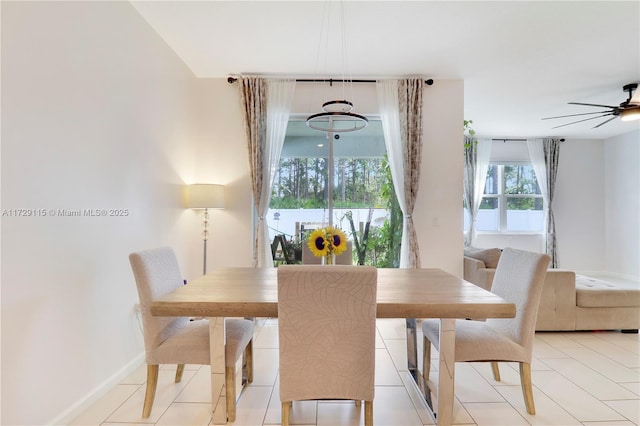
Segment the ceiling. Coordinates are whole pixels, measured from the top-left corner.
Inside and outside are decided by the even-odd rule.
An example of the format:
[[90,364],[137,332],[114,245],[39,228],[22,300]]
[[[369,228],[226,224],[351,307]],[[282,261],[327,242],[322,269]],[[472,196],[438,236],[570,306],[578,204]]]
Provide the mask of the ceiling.
[[[289,1],[152,1],[131,2],[135,8],[198,77],[222,78],[231,75],[258,74],[271,76],[377,78],[419,75],[434,79],[464,79],[464,118],[473,120],[473,127],[481,137],[529,137],[552,136],[571,138],[603,139],[640,129],[640,121],[623,122],[618,118],[594,130],[604,118],[555,129],[551,127],[572,121],[567,119],[542,121],[543,117],[593,112],[603,109],[566,104],[572,102],[618,105],[628,98],[621,86],[640,81],[640,1],[365,1],[347,0],[343,2]],[[340,21],[340,5],[345,19]],[[329,27],[328,36],[321,35]]]

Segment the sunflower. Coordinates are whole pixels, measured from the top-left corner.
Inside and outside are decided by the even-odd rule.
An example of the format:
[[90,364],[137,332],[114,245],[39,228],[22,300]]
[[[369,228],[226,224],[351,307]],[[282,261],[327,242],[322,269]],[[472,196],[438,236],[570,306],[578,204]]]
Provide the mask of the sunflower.
[[326,240],[325,231],[324,229],[315,229],[311,234],[308,241],[308,245],[311,251],[314,255],[318,257],[325,256],[329,253],[329,245]]
[[347,239],[346,235],[343,231],[338,228],[332,227],[328,227],[326,230],[327,237],[330,241],[330,244],[333,249],[333,254],[338,255],[344,252],[347,248]]

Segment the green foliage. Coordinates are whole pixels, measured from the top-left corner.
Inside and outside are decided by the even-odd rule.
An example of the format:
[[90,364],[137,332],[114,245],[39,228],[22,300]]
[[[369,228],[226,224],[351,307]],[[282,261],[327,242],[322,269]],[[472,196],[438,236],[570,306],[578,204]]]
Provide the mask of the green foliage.
[[[290,158],[281,160],[272,190],[270,208],[324,208],[328,206],[327,200],[328,184],[328,171],[325,158]],[[385,184],[386,176],[382,166],[383,160],[379,158],[337,159],[334,176],[333,203],[335,208],[362,208],[385,205],[387,200],[382,196],[382,188]]]
[[304,208],[311,209],[326,208],[327,204],[326,200],[313,198],[307,199],[300,199],[289,196],[285,197],[278,197],[272,198],[270,203],[270,207],[274,209],[295,209]]
[[386,219],[381,227],[365,227],[364,233],[356,232],[351,221],[352,233],[352,237],[363,245],[360,249],[360,253],[357,253],[357,260],[359,264],[371,265],[386,268],[399,268],[400,248],[402,235],[403,215],[397,200],[391,174],[390,166],[386,155],[381,164],[381,168],[384,174],[384,183],[381,188],[380,194],[385,206],[389,211],[389,218]]
[[471,129],[471,124],[473,124],[473,121],[471,120],[464,120],[463,123],[463,127],[465,132],[466,132],[472,137],[474,136],[476,132],[475,131],[472,127]]
[[382,239],[387,242],[388,246],[385,253],[386,257],[384,258],[385,266],[381,267],[399,267],[400,253],[402,235],[403,215],[396,197],[388,159],[385,155],[384,163],[384,167],[386,178],[386,184],[382,189],[387,201],[387,207],[390,212],[390,218],[386,220],[380,230]]
[[466,138],[465,141],[464,148],[466,149],[471,147],[471,143],[473,142],[477,143],[477,141],[474,137],[476,133],[474,129],[470,126],[474,123],[473,122],[472,120],[464,120],[463,123],[463,132],[468,135],[471,139],[472,142],[466,142]]
[[[380,228],[368,224],[362,232],[351,226],[351,237],[361,243],[360,254],[354,249],[354,258],[357,263],[382,267],[399,267],[399,261],[403,218],[395,193],[387,156],[381,159],[346,158],[336,160],[335,185],[333,192],[333,208],[361,208],[384,207],[390,210],[390,216]],[[281,159],[277,176],[273,186],[270,209],[310,209],[327,208],[328,172],[325,158],[290,158]]]

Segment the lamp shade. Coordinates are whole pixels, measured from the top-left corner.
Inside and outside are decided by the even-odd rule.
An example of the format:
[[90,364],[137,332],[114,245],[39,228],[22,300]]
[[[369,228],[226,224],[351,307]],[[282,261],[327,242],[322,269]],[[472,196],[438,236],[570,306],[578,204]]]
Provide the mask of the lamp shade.
[[215,208],[224,208],[224,186],[215,184],[193,184],[187,186],[187,195],[186,204],[188,208],[196,209]]

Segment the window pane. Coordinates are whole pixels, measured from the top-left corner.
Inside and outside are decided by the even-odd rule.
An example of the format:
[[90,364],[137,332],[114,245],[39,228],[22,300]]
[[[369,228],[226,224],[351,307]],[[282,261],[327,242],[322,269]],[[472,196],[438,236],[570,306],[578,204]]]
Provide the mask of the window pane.
[[477,216],[476,229],[478,231],[499,231],[499,202],[497,198],[489,197],[483,197]]
[[498,165],[491,165],[488,169],[486,178],[484,194],[498,194],[499,185],[498,176]]
[[507,197],[507,209],[506,213],[507,217],[507,231],[521,231],[534,232],[543,230],[544,215],[542,198],[524,197]]
[[540,197],[512,197],[506,196],[507,206],[507,210],[538,210],[542,211],[543,207],[543,199]]
[[504,168],[505,190],[505,194],[541,194],[533,168],[530,164],[525,165],[505,165]]
[[[385,158],[386,151],[381,121],[371,120],[366,128],[357,132],[344,132],[328,140],[325,133],[308,128],[303,120],[291,119],[289,123],[278,168],[272,188],[272,195],[267,218],[271,242],[276,235],[283,234],[293,247],[298,249],[304,244],[309,230],[325,226],[329,223],[328,200],[331,195],[333,202],[332,224],[342,229],[350,239],[358,238],[361,244],[367,235],[364,253],[354,254],[354,260],[381,267],[398,267],[402,229],[402,213],[398,205]],[[333,145],[333,165],[328,162],[328,146]],[[329,170],[334,170],[331,188],[328,181]]]

